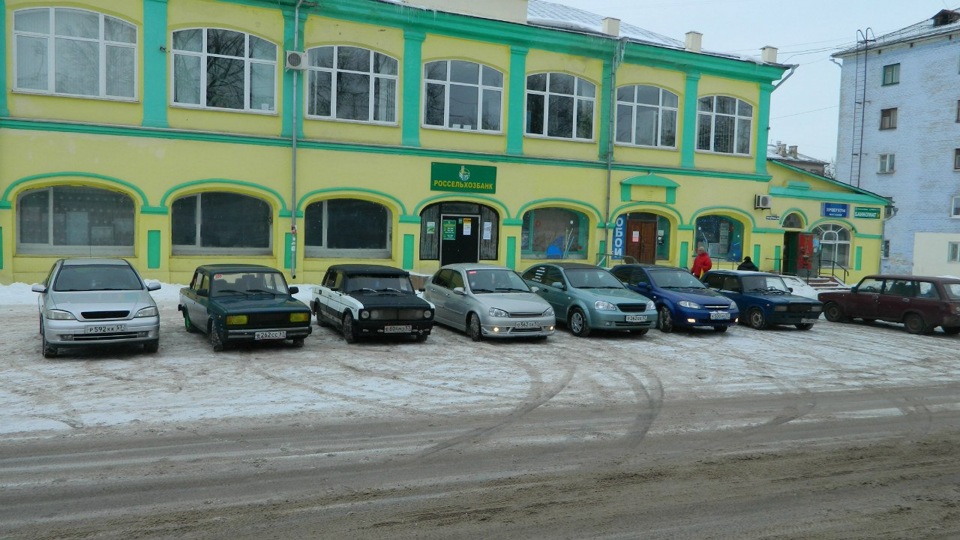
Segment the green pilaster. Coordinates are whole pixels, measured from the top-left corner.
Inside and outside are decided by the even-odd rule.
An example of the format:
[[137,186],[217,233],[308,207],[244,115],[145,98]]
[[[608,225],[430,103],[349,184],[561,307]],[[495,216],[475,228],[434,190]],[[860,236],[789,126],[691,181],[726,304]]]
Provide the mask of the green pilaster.
[[150,269],[156,269],[160,268],[161,260],[161,231],[157,230],[149,230],[147,234],[147,267]]
[[403,251],[402,268],[405,270],[413,270],[414,256],[415,236],[412,234],[405,234],[403,237]]
[[766,165],[767,161],[767,155],[766,157],[769,123],[769,118],[771,103],[771,94],[773,90],[772,84],[762,82],[759,86],[759,106],[756,137],[754,143],[754,149],[756,164],[756,174],[761,175],[767,175]]
[[680,244],[679,260],[678,261],[677,266],[684,268],[689,268],[690,256],[690,251],[689,242],[683,240]]
[[778,272],[781,270],[781,252],[782,246],[775,246],[774,251],[773,271]]
[[506,265],[508,268],[516,270],[516,250],[517,238],[514,236],[507,236],[507,252]]
[[[615,83],[612,64],[612,60],[605,60],[603,64],[602,77],[602,81],[599,99],[600,107],[600,118],[598,139],[599,159],[604,161],[608,160],[608,152],[613,152],[613,148],[608,146],[610,133],[609,124],[611,121],[612,99],[612,88]],[[613,157],[611,154],[609,158],[612,162]]]
[[761,256],[761,247],[759,244],[755,244],[753,248],[753,252],[752,259],[755,265],[760,269],[762,261]]
[[167,111],[168,105],[168,73],[169,57],[172,53],[167,42],[168,12],[167,0],[143,0],[144,23],[143,34],[143,94],[142,98],[143,110],[142,126],[164,128],[168,127]]
[[293,269],[292,261],[295,254],[295,246],[293,243],[293,235],[290,231],[284,234],[284,269]]
[[523,155],[523,137],[526,123],[524,114],[525,106],[526,62],[528,48],[513,46],[511,50],[509,82],[509,90],[506,127],[507,141],[506,153],[512,155]]
[[681,167],[687,169],[695,169],[696,130],[697,120],[697,107],[699,82],[701,75],[698,73],[686,73],[683,107],[683,131],[681,143]]
[[[10,35],[7,31],[7,21],[5,0],[0,0],[0,36],[4,36],[0,41],[0,90],[0,117],[6,117],[10,116],[7,100],[7,95],[9,87],[7,79],[8,64],[7,61],[8,56],[7,51],[7,36]],[[0,260],[2,260],[2,252],[0,252]]]
[[[297,138],[303,138],[303,108],[302,103],[299,99],[295,112],[293,102],[295,96],[303,96],[305,72],[283,69],[281,89],[284,89],[281,99],[282,103],[281,108],[284,112],[281,116],[281,137],[293,137],[293,116],[296,115],[297,133]],[[283,48],[280,52],[280,60],[285,66],[286,51],[301,51],[303,42],[303,26],[308,14],[304,10],[300,10],[299,19],[295,21],[296,10],[291,8],[282,9],[284,19],[284,27]],[[295,41],[295,35],[300,36]]]
[[425,36],[424,31],[404,30],[404,54],[402,72],[402,83],[403,91],[401,124],[402,128],[402,145],[409,147],[419,147],[421,82],[422,46]]
[[855,250],[855,264],[854,269],[859,272],[862,268],[862,247],[858,246]]

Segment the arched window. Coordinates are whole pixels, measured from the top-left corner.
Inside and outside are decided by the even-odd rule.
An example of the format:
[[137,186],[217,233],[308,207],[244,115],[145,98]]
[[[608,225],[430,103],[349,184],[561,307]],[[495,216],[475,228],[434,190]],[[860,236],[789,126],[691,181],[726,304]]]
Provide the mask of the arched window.
[[790,228],[799,229],[803,228],[803,219],[799,214],[794,212],[789,214],[783,219],[782,226],[784,228]]
[[221,192],[206,192],[179,198],[172,205],[172,241],[174,254],[196,254],[205,253],[250,255],[271,253],[272,225],[272,211],[270,205],[262,200],[241,194]]
[[527,76],[526,125],[526,134],[569,139],[592,140],[596,94],[596,86],[584,79],[563,73],[540,73]]
[[501,131],[501,117],[503,90],[503,73],[490,67],[473,62],[452,60],[443,60],[426,63],[424,69],[425,88],[424,95],[424,125],[463,130]]
[[586,215],[580,212],[563,208],[537,208],[523,214],[521,244],[522,255],[527,258],[572,259],[585,259],[587,254],[589,221]]
[[342,198],[314,202],[307,206],[304,216],[304,233],[305,255],[311,257],[390,258],[391,252],[392,219],[390,210],[379,203],[357,199]]
[[617,111],[616,142],[641,146],[667,147],[672,148],[676,147],[676,138],[679,100],[676,94],[654,86],[637,85],[620,87],[617,91]]
[[849,264],[850,248],[850,231],[840,225],[830,224],[826,224],[817,227],[813,232],[816,236],[814,248],[815,254],[821,266],[830,266],[835,263],[845,267]]
[[307,75],[307,115],[320,118],[382,123],[395,123],[398,76],[398,59],[367,49],[349,46],[325,46],[313,48],[308,51]]
[[753,106],[743,100],[726,96],[708,96],[698,99],[697,150],[701,150],[721,153],[749,155],[751,150],[751,134],[753,110]]
[[269,41],[244,33],[231,30],[210,28],[175,31],[172,36],[173,60],[173,102],[179,105],[258,112],[273,112],[276,108],[276,98],[277,46]]
[[134,255],[134,235],[135,212],[133,200],[125,194],[94,187],[56,186],[26,192],[18,198],[18,252],[25,254],[84,255]]
[[63,95],[136,99],[137,29],[135,25],[114,17],[91,11],[67,8],[33,8],[16,11],[14,15],[15,63],[14,86],[15,90]]
[[741,222],[724,216],[713,215],[697,218],[696,223],[696,246],[703,246],[713,260],[741,261],[743,253],[743,226]]

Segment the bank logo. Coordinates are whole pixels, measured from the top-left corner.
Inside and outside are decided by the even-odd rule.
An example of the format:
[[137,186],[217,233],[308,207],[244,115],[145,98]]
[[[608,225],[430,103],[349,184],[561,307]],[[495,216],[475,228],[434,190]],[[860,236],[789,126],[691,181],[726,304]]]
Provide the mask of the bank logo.
[[461,181],[468,181],[470,178],[470,171],[465,166],[461,166],[458,176]]

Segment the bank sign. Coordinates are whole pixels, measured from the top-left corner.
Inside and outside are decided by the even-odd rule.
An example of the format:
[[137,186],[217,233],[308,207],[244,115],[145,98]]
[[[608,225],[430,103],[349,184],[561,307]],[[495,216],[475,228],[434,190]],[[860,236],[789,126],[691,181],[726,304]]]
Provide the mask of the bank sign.
[[432,162],[431,169],[430,190],[435,191],[445,191],[479,193],[496,193],[496,167]]

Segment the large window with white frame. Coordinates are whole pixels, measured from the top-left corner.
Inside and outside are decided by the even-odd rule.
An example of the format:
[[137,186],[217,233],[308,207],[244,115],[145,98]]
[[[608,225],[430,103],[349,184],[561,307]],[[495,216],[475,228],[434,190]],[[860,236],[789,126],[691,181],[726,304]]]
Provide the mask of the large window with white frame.
[[952,196],[951,205],[951,218],[960,218],[960,195]]
[[753,106],[745,101],[730,96],[706,96],[698,100],[697,150],[731,154],[749,155],[751,150],[751,136],[753,116]]
[[338,45],[317,47],[308,50],[307,73],[307,113],[309,117],[377,123],[396,123],[398,72],[398,60],[378,52],[360,47]]
[[135,224],[135,210],[133,200],[125,194],[101,188],[77,186],[55,186],[28,191],[18,197],[17,220],[18,239],[17,248],[20,254],[108,256],[125,256],[134,254]]
[[269,254],[271,250],[272,210],[268,203],[257,198],[237,193],[221,192],[205,192],[179,198],[173,202],[171,210],[171,234],[174,254],[233,254],[244,255]]
[[842,226],[834,224],[825,224],[815,228],[813,232],[818,241],[815,245],[815,250],[818,262],[823,267],[831,266],[835,264],[845,267],[849,264],[851,238],[850,231]]
[[587,80],[564,73],[549,72],[529,75],[527,79],[526,122],[526,134],[531,135],[580,140],[592,140],[596,99],[596,86]]
[[198,28],[173,32],[172,41],[173,55],[173,102],[178,105],[192,107],[237,110],[252,112],[272,112],[276,110],[277,47],[274,43],[252,35],[232,30],[212,28]]
[[679,99],[678,95],[659,87],[643,85],[623,86],[617,90],[617,110],[616,139],[618,143],[646,146],[675,148],[677,128]]
[[305,255],[311,257],[390,258],[391,253],[392,219],[390,209],[376,202],[349,198],[341,198],[314,202],[306,207],[304,215],[304,233]]
[[14,12],[14,90],[72,96],[135,100],[137,85],[137,29],[135,25],[115,17],[92,11],[70,8],[29,8]]
[[884,153],[879,155],[879,166],[878,173],[883,174],[887,174],[895,172],[895,154],[891,153]]
[[497,132],[501,131],[502,102],[503,98],[503,73],[491,67],[473,62],[458,60],[442,60],[425,63],[424,68],[424,125],[432,127],[442,127],[452,129]]

